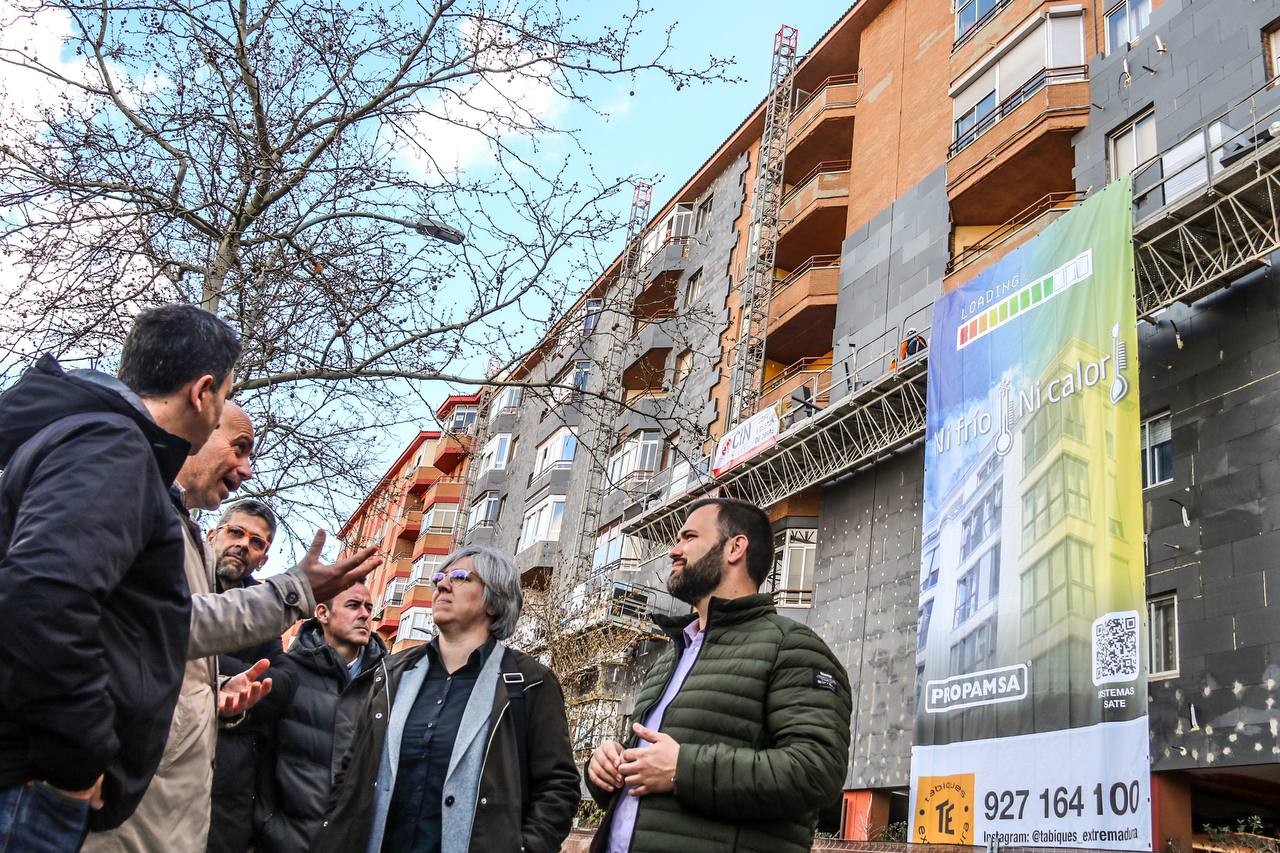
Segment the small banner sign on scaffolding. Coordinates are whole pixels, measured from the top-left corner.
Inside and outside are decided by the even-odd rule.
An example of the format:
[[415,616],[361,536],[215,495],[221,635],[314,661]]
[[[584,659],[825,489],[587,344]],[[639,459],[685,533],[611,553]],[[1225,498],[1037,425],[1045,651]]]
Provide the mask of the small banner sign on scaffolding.
[[1116,181],[935,305],[929,359],[926,462],[917,662],[917,735],[912,756],[912,842],[1032,845],[1151,850],[1146,670],[1145,593],[1130,181]]
[[772,406],[757,413],[726,433],[717,444],[713,467],[713,475],[718,476],[760,452],[774,445],[781,430],[779,414]]

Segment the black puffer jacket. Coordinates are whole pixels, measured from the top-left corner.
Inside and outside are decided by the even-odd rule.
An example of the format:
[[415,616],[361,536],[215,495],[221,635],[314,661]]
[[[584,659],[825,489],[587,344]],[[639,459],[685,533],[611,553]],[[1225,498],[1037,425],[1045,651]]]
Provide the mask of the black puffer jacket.
[[[246,853],[252,840],[256,798],[260,772],[266,770],[264,756],[269,756],[270,737],[262,722],[252,719],[230,728],[219,730],[215,756],[210,830],[207,853]],[[285,655],[281,639],[275,638],[270,641],[219,657],[218,669],[221,675],[228,676],[243,672],[259,660],[266,659],[272,662],[267,675],[273,678]],[[247,575],[240,582],[239,587],[247,588],[260,584],[252,576]]]
[[38,778],[64,789],[86,789],[104,773],[104,809],[90,813],[92,829],[115,828],[133,813],[160,761],[183,676],[192,607],[183,567],[183,533],[168,490],[189,452],[189,444],[157,427],[137,398],[111,376],[86,372],[65,374],[53,358],[45,356],[0,397],[0,629],[0,788]]
[[273,771],[266,774],[258,799],[257,849],[274,853],[299,853],[308,849],[323,820],[329,801],[334,774],[353,733],[354,716],[387,648],[375,633],[365,649],[362,667],[356,678],[349,681],[345,662],[324,641],[321,626],[314,618],[304,623],[285,657],[273,670],[273,688],[259,717],[275,718]]

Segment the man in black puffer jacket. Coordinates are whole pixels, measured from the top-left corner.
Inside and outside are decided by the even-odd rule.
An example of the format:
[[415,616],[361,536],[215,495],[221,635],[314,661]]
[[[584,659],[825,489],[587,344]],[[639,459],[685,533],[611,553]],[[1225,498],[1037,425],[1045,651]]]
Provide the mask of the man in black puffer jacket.
[[330,601],[316,605],[316,617],[304,623],[284,659],[272,669],[275,687],[256,717],[275,718],[271,771],[263,776],[257,804],[257,850],[272,853],[300,853],[307,850],[321,826],[329,801],[333,778],[352,735],[355,712],[379,668],[378,664],[387,652],[384,642],[368,628],[372,601],[365,585],[356,584]]
[[95,371],[64,372],[53,358],[45,355],[0,397],[0,710],[0,806],[11,819],[0,832],[0,848],[15,849],[42,837],[51,849],[79,849],[86,827],[104,829],[119,825],[134,812],[160,762],[184,673],[191,619],[191,597],[184,570],[183,531],[169,488],[188,455],[205,444],[219,420],[241,344],[221,320],[192,306],[171,305],[140,314],[124,346],[118,379]]

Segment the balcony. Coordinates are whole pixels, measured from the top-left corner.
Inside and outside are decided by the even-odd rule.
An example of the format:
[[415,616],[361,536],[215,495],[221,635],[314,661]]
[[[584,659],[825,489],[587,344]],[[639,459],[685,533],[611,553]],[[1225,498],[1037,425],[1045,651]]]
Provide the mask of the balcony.
[[687,265],[687,260],[692,240],[688,237],[670,237],[659,248],[655,254],[644,263],[639,273],[640,285],[633,307],[634,316],[640,320],[651,320],[674,314],[679,281]]
[[411,494],[419,494],[426,491],[440,476],[440,472],[436,467],[424,465],[415,469],[407,491]]
[[397,538],[412,539],[416,539],[421,529],[423,514],[422,510],[406,510],[401,513],[398,520],[398,531]]
[[424,577],[412,581],[405,590],[402,608],[406,609],[416,606],[424,606],[430,609],[432,602],[434,589],[430,581]]
[[536,474],[531,474],[526,488],[526,505],[535,502],[550,493],[561,494],[567,494],[567,486],[573,464],[572,460],[559,460],[548,465],[546,469]]
[[800,358],[831,351],[839,284],[840,259],[838,255],[816,255],[809,258],[783,279],[775,283],[770,303],[767,346],[767,358],[790,364]]
[[437,442],[435,457],[433,461],[434,467],[444,474],[452,474],[457,467],[469,454],[471,440],[469,436],[446,434]]
[[[973,271],[959,277],[955,274],[984,258],[984,267],[1041,232],[1050,224],[1085,198],[1083,190],[1047,194],[1003,224],[990,229],[958,226],[954,229],[952,255],[947,265],[944,292],[972,276]],[[977,232],[976,236],[968,232]]]
[[772,405],[780,401],[791,401],[793,396],[797,399],[803,399],[820,407],[825,406],[828,400],[830,387],[832,383],[832,360],[830,355],[820,357],[800,359],[766,381],[762,389],[760,408]]
[[844,237],[848,202],[850,160],[821,161],[792,184],[786,184],[779,212],[781,227],[776,264],[783,269],[795,269],[811,256],[838,251]]
[[412,558],[415,560],[425,554],[447,554],[451,550],[454,531],[453,527],[445,528],[439,528],[431,527],[422,531],[414,547]]
[[390,564],[387,576],[389,579],[402,578],[408,578],[412,571],[412,562],[411,558],[405,557],[406,558],[393,559]]
[[449,476],[438,478],[432,486],[425,494],[423,500],[424,509],[436,503],[447,502],[456,502],[460,499],[465,483],[465,478],[461,476]]
[[674,608],[673,599],[668,593],[651,587],[614,579],[603,572],[597,572],[590,578],[574,587],[560,619],[560,629],[567,633],[580,633],[608,624],[646,632],[655,631],[650,619],[653,613],[670,613]]
[[948,149],[948,189],[953,221],[961,226],[1004,222],[1049,192],[1066,192],[1074,189],[1072,135],[1087,125],[1091,107],[1087,65],[1041,69],[955,140]]
[[[829,77],[820,83],[817,89],[798,102],[792,113],[789,132],[788,157],[791,151],[806,143],[813,131],[829,122],[838,121],[848,125],[848,139],[851,143],[852,126],[856,105],[860,99],[862,91],[857,74],[842,74]],[[837,135],[845,139],[846,133],[832,134],[824,132],[823,136]]]
[[666,371],[666,364],[672,348],[669,343],[664,347],[654,347],[643,352],[630,363],[623,373],[622,382],[625,396],[629,398],[638,393],[665,393]]
[[775,605],[779,607],[802,608],[808,608],[812,606],[813,595],[812,590],[799,590],[777,589],[772,594]]

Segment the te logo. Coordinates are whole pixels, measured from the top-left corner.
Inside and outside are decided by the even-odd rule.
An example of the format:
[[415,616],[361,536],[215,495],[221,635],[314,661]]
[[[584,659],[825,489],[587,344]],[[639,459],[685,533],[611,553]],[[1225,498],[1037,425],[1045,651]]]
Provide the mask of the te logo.
[[972,844],[973,836],[974,792],[974,774],[955,774],[944,776],[922,776],[917,779],[916,790],[916,804],[913,823],[912,840],[917,843]]

